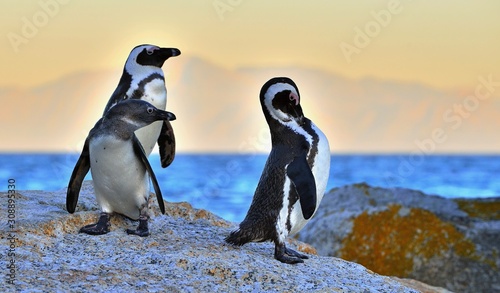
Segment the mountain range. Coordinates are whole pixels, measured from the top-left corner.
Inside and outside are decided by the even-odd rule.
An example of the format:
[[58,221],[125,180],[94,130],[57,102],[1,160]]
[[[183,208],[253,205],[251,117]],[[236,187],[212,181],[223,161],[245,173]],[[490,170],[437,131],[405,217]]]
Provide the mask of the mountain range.
[[[418,84],[366,78],[362,79],[349,79],[333,73],[309,68],[293,67],[227,69],[195,57],[181,57],[166,61],[164,68],[168,90],[168,110],[176,114],[177,120],[173,122],[179,152],[227,152],[240,153],[267,152],[270,147],[269,132],[259,102],[259,92],[262,85],[270,78],[276,76],[287,76],[293,79],[299,87],[304,114],[318,125],[329,139],[332,152],[341,153],[361,152],[366,153],[394,152],[421,153],[470,153],[485,152],[494,153],[500,151],[500,139],[498,133],[500,126],[500,87],[494,88],[490,98],[482,100],[472,97],[475,91],[445,91]],[[31,88],[0,88],[2,132],[0,151],[11,152],[27,151],[31,152],[48,151],[79,152],[88,133],[100,116],[121,75],[121,69],[90,72],[77,72],[46,84]]]

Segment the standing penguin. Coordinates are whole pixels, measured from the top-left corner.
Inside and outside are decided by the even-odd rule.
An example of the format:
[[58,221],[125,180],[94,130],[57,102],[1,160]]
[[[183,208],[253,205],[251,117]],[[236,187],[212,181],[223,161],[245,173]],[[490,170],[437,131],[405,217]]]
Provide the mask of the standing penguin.
[[[111,108],[119,102],[130,99],[140,99],[150,103],[160,110],[166,110],[167,93],[164,74],[161,68],[167,59],[181,54],[180,50],[175,48],[162,48],[152,45],[139,45],[132,49],[126,62],[124,68],[121,78],[117,87],[110,98],[105,108],[103,115]],[[144,149],[147,156],[151,153],[157,141],[158,142],[160,154],[161,164],[164,168],[171,164],[175,155],[175,138],[172,126],[167,120],[162,122],[156,122],[147,127],[142,128],[136,134]]]
[[96,198],[102,210],[98,223],[82,227],[79,232],[95,235],[105,234],[109,232],[109,223],[110,215],[116,212],[134,220],[139,220],[139,224],[136,230],[127,229],[127,233],[142,236],[149,236],[148,218],[149,177],[151,177],[161,212],[165,213],[163,198],[155,176],[142,146],[134,132],[139,129],[159,120],[175,120],[175,114],[160,110],[145,101],[139,100],[127,100],[116,105],[109,110],[105,114],[90,131],[79,159],[73,171],[68,185],[66,206],[69,213],[73,213],[76,207],[81,186],[85,176],[91,170]]
[[242,245],[249,242],[273,241],[275,245],[274,257],[281,262],[290,264],[299,263],[308,257],[284,246],[286,237],[300,231],[315,213],[325,192],[330,168],[330,152],[327,138],[315,124],[303,115],[298,88],[291,79],[284,77],[276,77],[265,83],[260,92],[260,102],[271,133],[272,147],[254,195],[253,200],[245,218],[240,224],[238,229],[232,232],[225,240],[229,243],[236,245]]

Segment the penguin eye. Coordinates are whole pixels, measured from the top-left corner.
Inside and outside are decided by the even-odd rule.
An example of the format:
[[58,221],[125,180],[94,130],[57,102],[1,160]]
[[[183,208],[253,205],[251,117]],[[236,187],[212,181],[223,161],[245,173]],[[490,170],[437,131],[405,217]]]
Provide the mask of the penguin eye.
[[153,108],[147,108],[147,112],[150,114],[153,113],[154,109],[153,111]]
[[149,47],[151,48],[147,48],[146,51],[147,54],[150,55],[154,54],[155,51],[159,49],[156,47]]
[[296,105],[298,105],[300,102],[300,98],[294,93],[290,93],[289,96],[289,100],[295,104]]

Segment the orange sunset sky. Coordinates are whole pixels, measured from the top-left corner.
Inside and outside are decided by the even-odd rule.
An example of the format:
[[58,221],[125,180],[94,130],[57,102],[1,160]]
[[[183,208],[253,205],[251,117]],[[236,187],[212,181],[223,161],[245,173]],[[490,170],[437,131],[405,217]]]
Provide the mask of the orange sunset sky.
[[[248,0],[148,1],[79,1],[63,0],[15,1],[1,0],[0,19],[0,65],[0,96],[2,100],[1,123],[9,126],[6,111],[16,108],[16,102],[1,93],[6,89],[27,90],[60,80],[66,76],[81,72],[117,72],[112,84],[117,83],[124,62],[131,48],[141,43],[151,43],[166,47],[178,47],[183,54],[165,64],[174,68],[181,58],[196,57],[227,70],[233,70],[244,67],[290,67],[319,69],[353,81],[367,78],[404,84],[416,84],[437,90],[463,94],[473,93],[479,82],[478,77],[489,77],[500,82],[500,1],[492,0],[464,1],[328,1],[252,1]],[[83,134],[96,120],[92,116],[85,124]],[[167,84],[177,76],[174,71],[167,74]],[[114,87],[106,89],[106,101]],[[500,87],[496,87],[495,99],[499,99]],[[260,84],[253,91],[257,95]],[[48,149],[41,142],[40,149]]]

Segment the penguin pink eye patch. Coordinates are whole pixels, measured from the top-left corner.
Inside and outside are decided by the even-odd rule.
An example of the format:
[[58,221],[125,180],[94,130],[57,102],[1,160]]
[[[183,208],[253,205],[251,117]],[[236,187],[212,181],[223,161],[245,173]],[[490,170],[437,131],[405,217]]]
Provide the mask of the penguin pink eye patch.
[[298,96],[299,95],[297,95],[294,93],[290,93],[289,97],[290,101],[295,101],[295,104],[296,106],[299,105],[300,100]]
[[155,51],[161,49],[158,47],[150,47],[146,49],[148,55],[152,55]]

